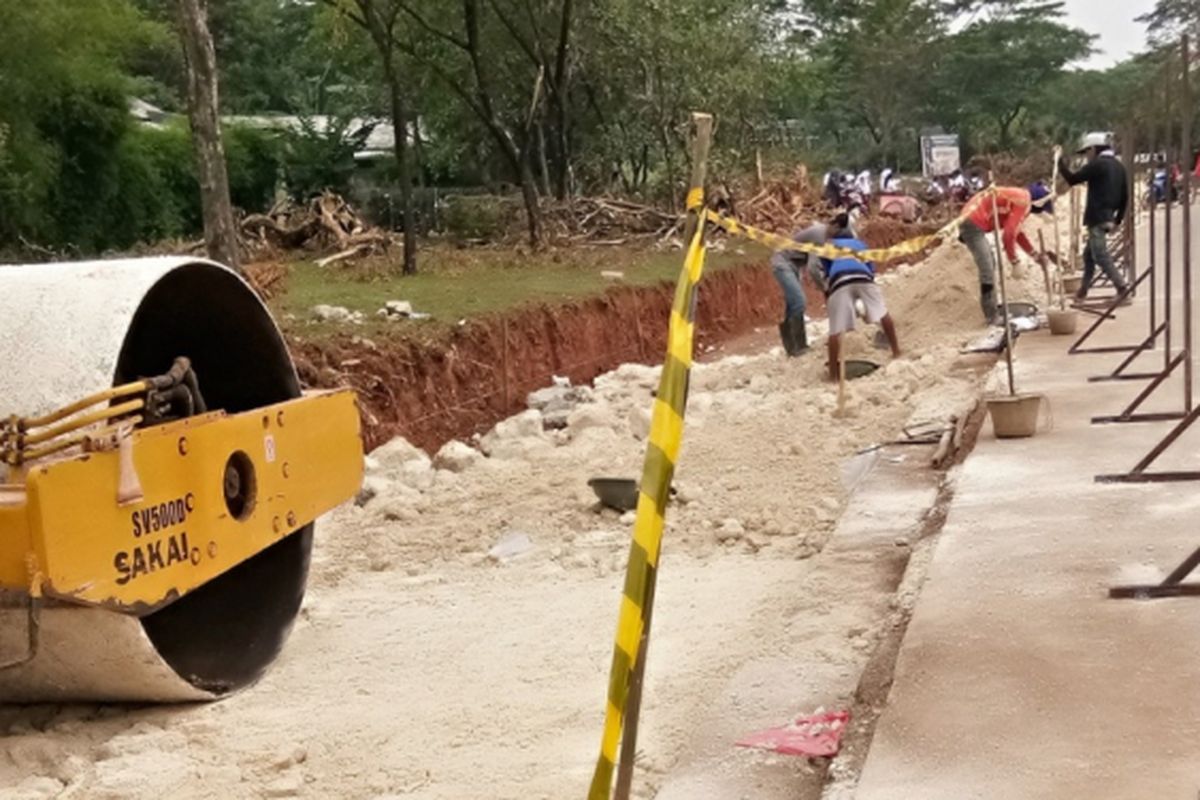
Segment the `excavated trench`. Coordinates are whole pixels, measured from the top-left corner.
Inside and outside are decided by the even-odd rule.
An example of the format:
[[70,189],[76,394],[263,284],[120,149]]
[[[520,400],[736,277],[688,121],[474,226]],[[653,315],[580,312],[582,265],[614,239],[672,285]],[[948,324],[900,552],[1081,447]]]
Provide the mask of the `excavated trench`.
[[[466,322],[435,342],[400,337],[372,342],[346,334],[321,343],[299,340],[290,341],[302,381],[311,388],[353,387],[359,395],[368,450],[400,435],[430,452],[452,439],[464,439],[523,409],[527,393],[550,384],[554,376],[565,376],[576,384],[585,383],[625,362],[659,363],[664,353],[674,284],[664,283],[648,287],[615,287],[600,295],[561,305],[531,306]],[[782,315],[781,295],[768,266],[760,263],[707,273],[700,286],[697,310],[697,352],[760,326],[773,325]],[[930,231],[931,227],[885,220],[872,220],[865,235],[870,245],[883,248]],[[810,316],[824,315],[824,297],[808,286]]]
[[[550,384],[554,376],[565,376],[575,383],[585,383],[625,362],[657,363],[664,353],[674,286],[667,283],[648,287],[617,287],[597,296],[562,305],[538,305],[466,322],[438,341],[397,338],[370,343],[345,335],[325,343],[292,342],[303,381],[310,386],[324,388],[349,384],[360,394],[367,448],[373,448],[399,435],[428,450],[435,450],[451,438],[466,438],[523,409],[527,393]],[[780,313],[780,294],[769,269],[762,266],[748,266],[710,273],[700,286],[697,310],[697,342],[700,349],[774,320]],[[823,298],[812,296],[813,308],[823,309]]]

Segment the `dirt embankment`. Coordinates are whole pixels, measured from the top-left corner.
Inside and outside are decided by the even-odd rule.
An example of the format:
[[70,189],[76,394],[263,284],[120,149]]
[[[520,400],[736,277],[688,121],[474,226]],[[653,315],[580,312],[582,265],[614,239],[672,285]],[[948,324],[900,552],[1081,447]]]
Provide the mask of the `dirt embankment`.
[[[566,376],[575,384],[585,383],[625,362],[661,363],[675,286],[666,283],[651,287],[615,287],[602,295],[563,305],[541,305],[467,322],[436,343],[405,338],[369,341],[347,334],[329,343],[291,342],[305,385],[324,389],[349,385],[359,393],[368,449],[400,436],[432,452],[452,438],[464,439],[523,409],[527,393],[550,384],[553,376]],[[764,262],[707,274],[701,283],[697,309],[697,349],[744,333],[756,326],[771,325],[783,316],[780,291]],[[930,232],[930,226],[882,219],[869,221],[865,237],[873,247],[886,247]],[[809,285],[809,315],[817,317],[824,315],[824,297]]]
[[[563,305],[540,305],[464,323],[443,340],[432,342],[404,339],[369,341],[347,335],[326,343],[292,342],[303,381],[313,387],[352,386],[360,395],[368,449],[399,435],[430,451],[451,439],[467,437],[524,408],[527,393],[550,384],[553,376],[564,376],[583,384],[625,362],[658,363],[664,351],[674,287],[666,283],[651,287],[618,287],[598,296]],[[781,314],[781,298],[769,268],[759,265],[706,274],[699,291],[697,336],[700,347],[774,320]],[[823,307],[821,298],[813,296],[813,307]]]

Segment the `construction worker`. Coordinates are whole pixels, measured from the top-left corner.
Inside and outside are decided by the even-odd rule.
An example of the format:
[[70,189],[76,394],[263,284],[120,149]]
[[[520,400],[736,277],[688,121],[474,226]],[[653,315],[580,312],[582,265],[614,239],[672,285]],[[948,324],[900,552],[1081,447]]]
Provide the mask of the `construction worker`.
[[[811,267],[819,261],[800,251],[783,249],[776,252],[771,259],[773,274],[781,289],[785,304],[785,316],[779,327],[782,343],[788,357],[799,356],[808,349],[805,318],[806,300],[802,277],[804,270]],[[840,213],[828,223],[815,223],[796,232],[792,238],[798,243],[822,245],[833,238],[850,235],[850,223],[847,213]]]
[[1002,235],[1003,247],[1010,261],[1017,263],[1017,244],[1028,255],[1044,265],[1043,257],[1036,253],[1030,241],[1021,230],[1022,224],[1030,213],[1044,213],[1052,208],[1048,188],[1043,184],[1037,183],[1026,189],[1015,187],[996,187],[995,191],[986,191],[972,198],[963,209],[965,218],[960,227],[959,238],[969,249],[976,263],[980,285],[980,303],[986,324],[999,324],[998,304],[996,294],[996,266],[993,255],[993,247],[988,235],[994,232],[998,214]]
[[1127,175],[1125,168],[1113,153],[1107,134],[1089,133],[1083,139],[1077,154],[1087,155],[1087,163],[1078,171],[1073,171],[1065,158],[1060,156],[1059,172],[1069,185],[1087,184],[1088,190],[1084,216],[1084,225],[1087,229],[1087,238],[1084,256],[1084,271],[1081,285],[1076,295],[1077,300],[1085,299],[1095,276],[1095,270],[1098,265],[1116,288],[1119,296],[1125,296],[1127,289],[1126,281],[1116,268],[1108,247],[1107,236],[1123,222],[1129,203]]
[[[821,259],[826,291],[828,320],[829,324],[828,351],[830,377],[836,381],[840,374],[840,346],[842,334],[856,328],[856,303],[861,302],[868,322],[881,325],[895,358],[901,354],[894,323],[886,307],[882,293],[875,281],[874,265],[851,257],[835,259]],[[846,250],[861,252],[869,248],[858,238],[833,238],[831,244]]]

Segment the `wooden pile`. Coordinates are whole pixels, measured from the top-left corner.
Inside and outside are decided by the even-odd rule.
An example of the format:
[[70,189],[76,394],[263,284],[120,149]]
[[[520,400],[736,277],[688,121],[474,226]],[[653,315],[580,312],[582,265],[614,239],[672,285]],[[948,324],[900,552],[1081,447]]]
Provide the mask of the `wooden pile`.
[[827,207],[819,193],[810,183],[807,170],[802,164],[794,174],[783,179],[771,180],[761,184],[747,200],[737,200],[735,194],[750,194],[746,191],[734,191],[727,189],[713,192],[713,200],[726,206],[722,211],[732,214],[745,224],[781,233],[789,232],[804,223],[810,222],[826,213]]
[[582,197],[548,206],[544,212],[544,223],[550,237],[568,243],[582,243],[615,246],[642,239],[661,239],[671,234],[680,223],[680,216],[649,206],[621,199],[598,197]]
[[254,261],[279,252],[301,249],[319,252],[335,251],[316,263],[321,266],[356,256],[377,254],[386,251],[392,242],[392,234],[367,224],[346,200],[337,194],[327,191],[300,205],[290,200],[282,201],[265,214],[250,214],[241,221],[240,230],[244,249]]

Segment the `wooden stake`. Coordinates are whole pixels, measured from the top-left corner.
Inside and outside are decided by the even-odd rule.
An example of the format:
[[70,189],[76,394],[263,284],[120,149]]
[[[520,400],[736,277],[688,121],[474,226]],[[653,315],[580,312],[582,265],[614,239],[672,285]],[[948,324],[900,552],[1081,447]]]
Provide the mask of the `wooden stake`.
[[845,348],[846,342],[842,341],[839,350],[839,378],[837,411],[836,416],[840,418],[844,418],[846,413],[846,404],[847,398],[846,387]]
[[1039,230],[1038,234],[1041,257],[1041,267],[1043,272],[1047,302],[1047,310],[1053,305],[1053,293],[1047,263],[1047,259],[1044,232]]
[[[624,728],[619,755],[614,800],[630,800],[636,753],[641,701],[658,570],[654,568],[649,571],[644,610],[644,623],[637,659],[632,672],[624,713]],[[692,169],[689,196],[699,191],[702,198],[707,174],[707,162],[712,139],[713,116],[702,113],[692,113],[692,121],[694,136],[692,146]],[[698,226],[703,224],[704,204],[688,210],[684,242],[690,245]]]
[[1055,290],[1058,296],[1060,310],[1066,310],[1066,303],[1063,280],[1063,259],[1061,243],[1061,234],[1059,216],[1059,204],[1057,200],[1057,189],[1059,174],[1059,164],[1062,154],[1062,147],[1055,147],[1054,153],[1053,176],[1054,203],[1052,212],[1053,220],[1056,257],[1055,272]]
[[1013,362],[1013,341],[1010,323],[1005,274],[1003,266],[1003,249],[1000,231],[999,204],[999,198],[993,172],[989,172],[990,191],[992,192],[994,225],[994,241],[996,253],[996,265],[1000,280],[1000,297],[1005,335],[1005,350],[1010,396],[1016,396]]

